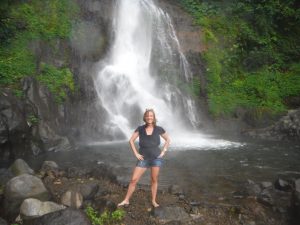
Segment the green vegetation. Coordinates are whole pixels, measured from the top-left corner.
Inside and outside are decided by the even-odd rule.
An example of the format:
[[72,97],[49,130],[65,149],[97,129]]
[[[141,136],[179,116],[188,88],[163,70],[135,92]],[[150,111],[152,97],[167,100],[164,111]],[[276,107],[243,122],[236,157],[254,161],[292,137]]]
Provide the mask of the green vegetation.
[[90,206],[88,206],[85,210],[86,213],[92,224],[93,225],[112,225],[119,224],[122,220],[124,218],[125,214],[124,210],[120,209],[118,209],[111,213],[107,211],[103,212],[100,216],[96,211],[95,209],[94,209]]
[[68,89],[73,92],[75,90],[73,76],[71,72],[68,68],[58,69],[56,67],[49,65],[45,64],[41,64],[41,73],[37,78],[40,82],[47,86],[50,91],[54,94],[57,102],[62,102],[66,97],[66,93]]
[[[35,76],[48,87],[58,101],[62,101],[66,95],[66,87],[72,91],[74,90],[74,86],[73,77],[69,69],[65,68],[56,68],[51,65],[40,65],[39,56],[34,53],[34,44],[41,42],[46,43],[50,46],[58,40],[69,38],[71,31],[71,22],[77,10],[74,3],[69,0],[49,0],[41,1],[37,0],[27,1],[13,0],[15,1],[3,0],[0,4],[0,86],[7,86],[16,90],[16,94],[20,96],[20,80],[27,76]],[[53,78],[58,79],[54,81]],[[61,76],[66,76],[65,78]]]
[[289,106],[285,104],[286,97],[300,96],[300,8],[296,0],[282,1],[284,0],[248,1],[232,0],[226,1],[186,0],[177,0],[193,15],[196,24],[201,26],[203,37],[202,43],[207,47],[203,55],[207,68],[206,75],[208,83],[207,88],[209,108],[214,116],[231,115],[240,107],[254,111],[258,115],[264,112],[275,114],[286,110]]
[[30,115],[27,117],[27,121],[33,125],[37,125],[39,121],[39,118],[34,115]]

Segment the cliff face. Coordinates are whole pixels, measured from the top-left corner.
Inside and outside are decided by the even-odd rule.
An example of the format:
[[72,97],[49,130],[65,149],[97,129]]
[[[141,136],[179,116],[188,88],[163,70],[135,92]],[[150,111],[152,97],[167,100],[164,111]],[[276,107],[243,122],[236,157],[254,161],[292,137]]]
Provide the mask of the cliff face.
[[0,158],[3,165],[17,157],[21,157],[28,154],[39,154],[46,151],[52,151],[67,150],[72,148],[72,143],[80,138],[93,136],[98,138],[102,134],[97,125],[101,123],[102,116],[94,115],[101,113],[101,107],[95,103],[96,94],[93,85],[92,75],[94,72],[95,65],[106,53],[112,38],[111,28],[112,18],[112,6],[115,1],[105,0],[78,0],[77,2],[80,8],[79,19],[73,24],[72,37],[68,40],[63,40],[59,39],[54,42],[50,42],[40,40],[31,42],[29,47],[36,58],[36,65],[38,72],[41,68],[42,62],[60,68],[68,67],[72,71],[76,85],[76,89],[75,93],[69,95],[64,103],[58,103],[48,89],[34,78],[34,76],[23,79],[21,85],[23,90],[24,96],[18,97],[14,96],[14,91],[8,88],[1,88],[0,93]]

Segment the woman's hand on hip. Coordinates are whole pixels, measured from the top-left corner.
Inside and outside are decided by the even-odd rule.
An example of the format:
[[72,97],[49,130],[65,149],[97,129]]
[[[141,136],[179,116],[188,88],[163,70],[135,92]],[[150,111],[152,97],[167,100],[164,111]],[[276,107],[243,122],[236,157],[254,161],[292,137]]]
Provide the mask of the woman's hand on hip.
[[135,154],[135,155],[138,160],[144,160],[143,155],[142,155],[138,153]]
[[162,151],[158,157],[159,158],[161,158],[165,155],[166,151]]

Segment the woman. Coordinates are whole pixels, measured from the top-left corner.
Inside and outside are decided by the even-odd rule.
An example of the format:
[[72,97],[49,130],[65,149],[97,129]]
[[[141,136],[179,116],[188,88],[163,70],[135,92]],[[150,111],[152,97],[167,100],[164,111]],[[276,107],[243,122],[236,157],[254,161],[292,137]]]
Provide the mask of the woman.
[[[156,126],[156,119],[155,114],[153,109],[146,109],[143,118],[145,124],[137,128],[134,132],[129,142],[132,150],[135,156],[138,160],[131,179],[125,199],[120,203],[119,202],[118,206],[124,206],[129,205],[129,201],[135,189],[137,183],[147,168],[151,167],[151,183],[152,203],[153,207],[158,207],[159,205],[156,201],[157,190],[158,184],[158,177],[160,168],[163,162],[162,159],[166,152],[168,148],[170,141],[169,137],[165,131],[162,127]],[[162,151],[159,147],[160,143],[160,135],[165,141]],[[139,152],[136,148],[134,142],[139,136]]]

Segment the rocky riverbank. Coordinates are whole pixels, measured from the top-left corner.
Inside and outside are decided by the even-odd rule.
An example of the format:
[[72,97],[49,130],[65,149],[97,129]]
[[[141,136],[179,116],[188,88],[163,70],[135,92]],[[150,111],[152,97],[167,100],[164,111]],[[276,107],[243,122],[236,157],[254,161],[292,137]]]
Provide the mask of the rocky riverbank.
[[[82,225],[91,223],[85,212],[86,206],[92,206],[97,212],[101,213],[105,211],[112,212],[117,209],[117,203],[121,201],[126,192],[126,185],[119,183],[109,166],[102,163],[86,168],[78,167],[62,168],[52,161],[45,161],[39,171],[33,171],[24,160],[18,159],[7,169],[0,169],[0,195],[1,205],[0,224],[16,223],[21,224],[50,224],[54,221],[58,224],[78,224]],[[120,224],[138,225],[143,224],[244,224],[250,225],[267,224],[299,224],[300,206],[300,179],[287,181],[278,178],[274,183],[268,182],[256,183],[250,180],[246,181],[244,187],[232,193],[231,200],[226,197],[217,199],[201,200],[190,199],[179,186],[173,185],[166,190],[160,190],[158,196],[160,207],[153,209],[151,205],[149,187],[145,186],[137,189],[132,198],[131,203],[128,207],[123,208],[125,215]]]
[[299,141],[300,139],[300,110],[299,108],[297,109],[288,111],[287,115],[283,116],[280,120],[273,124],[265,128],[260,129],[256,129],[245,131],[244,134],[251,137],[256,138],[268,140],[288,140]]

